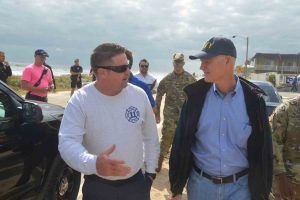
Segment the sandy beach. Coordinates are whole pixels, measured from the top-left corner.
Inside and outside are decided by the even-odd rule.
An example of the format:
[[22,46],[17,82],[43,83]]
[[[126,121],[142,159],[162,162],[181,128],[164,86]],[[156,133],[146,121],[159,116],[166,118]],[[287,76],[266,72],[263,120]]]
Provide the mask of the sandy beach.
[[[157,174],[157,177],[154,182],[152,186],[151,193],[151,199],[154,200],[164,200],[169,199],[171,193],[170,192],[169,188],[170,188],[169,184],[168,173],[168,160],[165,159],[161,172]],[[60,105],[65,107],[70,97],[70,91],[65,91],[63,92],[49,93],[48,98],[49,103]],[[161,136],[161,131],[162,123],[158,124],[157,125],[159,136],[160,138]],[[81,188],[80,191],[78,195],[77,200],[81,200],[82,199]],[[181,199],[186,200],[186,195],[186,191],[184,191],[183,198]],[[161,104],[163,110],[164,103],[164,99],[163,98],[162,105]],[[161,117],[163,120],[163,116],[161,113]],[[82,178],[81,184],[83,183],[83,179]]]

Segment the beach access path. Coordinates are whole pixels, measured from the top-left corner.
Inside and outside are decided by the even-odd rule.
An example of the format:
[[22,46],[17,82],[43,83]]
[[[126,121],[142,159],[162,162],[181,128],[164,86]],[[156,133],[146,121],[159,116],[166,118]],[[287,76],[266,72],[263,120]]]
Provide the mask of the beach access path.
[[[170,198],[171,193],[169,189],[170,188],[169,183],[168,172],[168,161],[169,160],[165,159],[161,172],[157,174],[157,176],[152,186],[151,193],[151,199],[154,200],[165,200]],[[64,91],[62,92],[49,93],[48,96],[48,102],[51,103],[63,106],[64,107],[66,106],[68,101],[70,97],[70,91]],[[82,175],[81,185],[77,200],[81,200],[82,198],[81,188],[84,181],[83,177]],[[157,125],[159,136],[160,139],[161,137],[161,133],[162,123],[158,124]],[[186,195],[186,191],[185,190],[183,196],[182,200],[186,200],[187,199]],[[161,107],[161,111],[163,110],[164,102],[164,98],[162,101]],[[161,112],[161,121],[163,121],[163,115]]]

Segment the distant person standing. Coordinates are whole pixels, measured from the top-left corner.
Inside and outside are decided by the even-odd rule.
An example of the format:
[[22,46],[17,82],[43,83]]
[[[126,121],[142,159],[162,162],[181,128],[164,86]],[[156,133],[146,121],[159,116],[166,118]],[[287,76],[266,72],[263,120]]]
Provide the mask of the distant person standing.
[[152,93],[156,93],[158,84],[157,81],[157,79],[148,73],[149,66],[149,62],[145,59],[142,59],[139,63],[139,72],[141,72],[135,75],[135,76],[146,83],[148,83],[147,84],[152,92]]
[[6,83],[7,82],[7,78],[12,75],[12,73],[11,68],[9,64],[5,59],[5,53],[1,51],[0,52],[0,80],[1,80]]
[[164,158],[168,153],[173,140],[174,135],[176,127],[181,110],[181,108],[186,98],[186,96],[183,90],[184,87],[196,81],[196,79],[189,73],[185,71],[183,67],[185,63],[184,59],[184,55],[181,53],[175,53],[173,56],[173,64],[174,70],[161,80],[159,84],[157,89],[156,102],[156,109],[155,114],[157,123],[160,123],[160,109],[162,98],[165,94],[165,104],[163,114],[164,114],[164,118],[162,130],[162,136],[160,146],[161,150],[158,165],[157,172],[160,172]]
[[21,79],[21,87],[29,92],[26,93],[25,99],[40,101],[46,102],[48,101],[47,96],[49,90],[50,92],[53,88],[52,76],[50,70],[42,64],[44,64],[48,56],[47,52],[42,49],[38,49],[37,51],[36,49],[34,56],[35,60],[33,64],[26,66],[23,72]]
[[79,64],[79,60],[78,58],[74,60],[74,65],[70,67],[70,71],[71,77],[70,75],[71,83],[71,92],[70,96],[72,96],[76,88],[79,89],[83,86],[82,85],[81,75],[83,71],[82,65],[81,67]]
[[297,76],[295,76],[292,80],[292,85],[291,92],[297,92]]
[[89,73],[89,77],[90,75],[92,77],[92,81],[96,81],[96,77],[94,73],[92,68],[91,68]]
[[[152,94],[150,89],[147,84],[139,79],[133,75],[131,71],[130,70],[130,74],[128,79],[128,83],[130,83],[139,87],[143,89],[146,93],[150,102],[152,108],[154,109],[155,105],[155,101]],[[133,56],[131,51],[127,49],[126,48],[125,53],[127,58],[129,62],[129,69],[131,70],[133,62]]]
[[49,69],[51,73],[53,84],[53,92],[55,92],[56,88],[56,84],[54,74],[51,66],[49,65],[45,62],[44,65],[45,67],[49,68]]

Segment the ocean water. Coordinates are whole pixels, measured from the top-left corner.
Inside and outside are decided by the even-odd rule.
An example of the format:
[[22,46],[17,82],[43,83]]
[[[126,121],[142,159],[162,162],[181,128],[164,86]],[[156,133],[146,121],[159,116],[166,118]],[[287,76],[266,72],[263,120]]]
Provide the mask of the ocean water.
[[[54,75],[54,76],[67,75],[69,75],[70,74],[69,69],[70,71],[69,66],[67,69],[65,66],[53,65],[52,67],[51,65]],[[11,65],[13,75],[22,75],[22,71],[23,72],[25,66],[29,64],[21,63],[10,63],[10,67]],[[161,72],[151,71],[151,70],[148,72],[158,80],[158,82],[169,73],[172,72]],[[83,69],[83,73],[85,74],[89,74],[90,69],[84,68]],[[136,70],[132,70],[133,74],[137,74],[139,72]]]

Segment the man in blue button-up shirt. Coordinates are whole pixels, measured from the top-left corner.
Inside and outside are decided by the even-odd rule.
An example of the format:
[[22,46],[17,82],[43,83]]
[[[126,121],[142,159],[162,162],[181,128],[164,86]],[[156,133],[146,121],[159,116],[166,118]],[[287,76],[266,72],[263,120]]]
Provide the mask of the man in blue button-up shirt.
[[272,147],[270,129],[262,90],[245,79],[238,77],[234,74],[234,67],[236,56],[236,49],[231,40],[221,37],[214,37],[205,43],[201,53],[190,57],[190,59],[201,59],[200,69],[204,71],[204,78],[195,83],[188,86],[184,89],[188,98],[183,106],[172,147],[170,159],[170,180],[173,199],[181,199],[181,192],[188,179],[187,190],[189,200],[203,199],[208,200],[247,200],[254,199],[260,200],[267,199],[271,189],[272,173]]
[[247,168],[248,168],[247,151],[247,141],[252,129],[246,109],[243,91],[238,78],[235,76],[236,84],[232,90],[225,94],[220,91],[215,83],[213,85],[208,92],[204,104],[198,126],[198,130],[196,133],[196,142],[192,149],[192,151],[195,157],[195,165],[199,168],[206,172],[208,172],[212,175],[220,177],[232,175],[237,173]]

